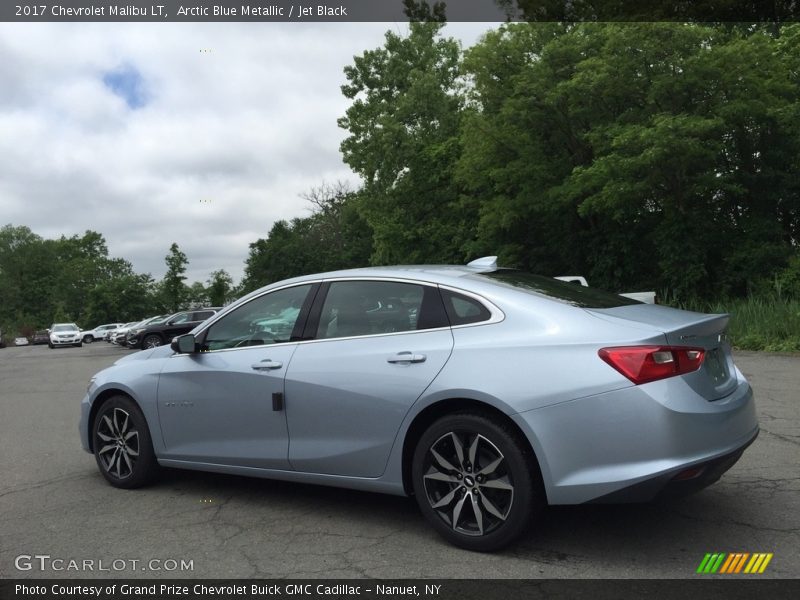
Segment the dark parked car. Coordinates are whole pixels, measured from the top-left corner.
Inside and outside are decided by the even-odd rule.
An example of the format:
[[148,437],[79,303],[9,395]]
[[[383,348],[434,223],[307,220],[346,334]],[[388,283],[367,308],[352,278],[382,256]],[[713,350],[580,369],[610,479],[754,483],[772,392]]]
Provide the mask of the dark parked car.
[[33,345],[43,344],[48,344],[50,340],[49,336],[49,332],[46,330],[39,330],[34,333],[32,340]]
[[212,316],[222,308],[219,307],[209,307],[200,309],[178,312],[164,321],[133,329],[128,333],[127,344],[129,348],[145,349],[153,348],[170,343],[173,337],[187,333],[193,329],[199,324]]

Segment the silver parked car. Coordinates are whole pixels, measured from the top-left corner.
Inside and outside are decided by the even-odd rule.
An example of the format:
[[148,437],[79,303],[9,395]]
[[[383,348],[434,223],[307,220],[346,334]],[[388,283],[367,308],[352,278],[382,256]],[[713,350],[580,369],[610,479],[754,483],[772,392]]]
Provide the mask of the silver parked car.
[[288,480],[415,496],[423,514],[448,541],[472,550],[498,550],[524,532],[539,508],[548,504],[644,501],[656,496],[699,489],[719,479],[759,433],[751,388],[733,362],[725,331],[729,316],[680,311],[497,266],[491,257],[462,266],[377,267],[306,276],[276,283],[249,294],[169,345],[127,356],[92,378],[81,408],[80,435],[84,449],[94,454],[101,473],[112,485],[132,489],[149,481],[159,465]]

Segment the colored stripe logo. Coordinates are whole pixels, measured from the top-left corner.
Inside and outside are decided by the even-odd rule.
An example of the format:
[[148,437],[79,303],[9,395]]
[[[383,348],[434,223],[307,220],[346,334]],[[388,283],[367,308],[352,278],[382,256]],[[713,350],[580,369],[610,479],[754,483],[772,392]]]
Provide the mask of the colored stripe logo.
[[696,573],[701,574],[759,574],[764,573],[773,556],[773,553],[707,553],[704,557],[697,569]]

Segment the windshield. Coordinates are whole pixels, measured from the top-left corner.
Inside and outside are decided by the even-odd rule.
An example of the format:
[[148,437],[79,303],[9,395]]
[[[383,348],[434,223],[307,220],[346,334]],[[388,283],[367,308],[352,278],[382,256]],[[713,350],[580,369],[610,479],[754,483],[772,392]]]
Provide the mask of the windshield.
[[57,332],[75,331],[78,329],[76,325],[72,324],[62,324],[58,325],[54,325],[52,331]]
[[629,305],[641,304],[641,302],[606,291],[595,288],[582,286],[578,283],[569,283],[549,277],[527,273],[510,269],[501,269],[494,272],[480,274],[479,276],[522,289],[582,308],[611,308]]

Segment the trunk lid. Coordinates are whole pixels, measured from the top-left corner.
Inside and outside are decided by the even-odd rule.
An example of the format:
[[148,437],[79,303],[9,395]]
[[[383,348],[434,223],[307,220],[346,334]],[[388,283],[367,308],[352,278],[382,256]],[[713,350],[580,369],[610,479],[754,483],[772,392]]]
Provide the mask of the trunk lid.
[[604,309],[585,309],[598,318],[652,331],[654,328],[664,333],[666,345],[700,348],[706,351],[702,366],[696,371],[681,376],[695,391],[711,402],[726,396],[734,391],[737,385],[736,373],[730,345],[728,341],[727,328],[730,316],[726,314],[707,314],[681,310],[659,305],[638,304]]

